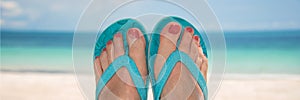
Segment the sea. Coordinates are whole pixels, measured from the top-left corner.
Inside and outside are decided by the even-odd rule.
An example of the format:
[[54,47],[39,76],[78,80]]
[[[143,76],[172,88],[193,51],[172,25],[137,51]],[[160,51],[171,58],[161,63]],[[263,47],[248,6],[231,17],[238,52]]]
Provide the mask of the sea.
[[[300,74],[300,30],[278,30],[274,31],[224,31],[224,34],[226,42],[226,61],[225,72],[227,73],[260,74]],[[74,71],[72,57],[72,50],[73,32],[49,31],[13,31],[1,30],[1,71],[26,72],[54,72],[71,73]]]

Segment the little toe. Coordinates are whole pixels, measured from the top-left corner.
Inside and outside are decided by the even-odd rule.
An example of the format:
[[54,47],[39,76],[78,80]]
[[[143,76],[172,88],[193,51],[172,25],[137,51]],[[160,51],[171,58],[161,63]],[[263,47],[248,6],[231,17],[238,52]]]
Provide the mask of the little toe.
[[[96,75],[95,79],[98,80],[99,80],[100,75],[101,77],[102,71],[100,60],[100,57],[99,56],[95,58],[97,59],[94,60],[94,67],[95,77]],[[97,82],[97,81],[96,80],[96,82]]]

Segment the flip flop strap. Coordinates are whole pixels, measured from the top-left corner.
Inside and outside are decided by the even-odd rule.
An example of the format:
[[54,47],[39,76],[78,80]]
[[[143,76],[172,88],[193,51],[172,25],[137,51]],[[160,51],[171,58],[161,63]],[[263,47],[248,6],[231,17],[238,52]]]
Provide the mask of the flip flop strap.
[[183,63],[190,72],[191,74],[197,82],[200,87],[202,91],[204,96],[204,100],[207,100],[208,98],[208,94],[206,82],[201,72],[197,66],[191,58],[185,53],[181,51],[177,50],[170,55],[166,61],[166,62],[162,68],[160,73],[159,74],[158,78],[156,82],[157,82],[153,87],[155,91],[154,90],[156,97],[155,95],[155,100],[159,100],[159,98],[164,87],[176,63],[179,62]]
[[134,83],[134,86],[135,84],[137,90],[140,95],[140,97],[142,100],[146,100],[147,98],[147,87],[145,85],[144,80],[143,80],[141,75],[135,63],[129,56],[125,55],[123,55],[114,60],[108,67],[104,72],[101,77],[98,81],[98,83],[96,89],[96,98],[97,100],[100,94],[100,93],[104,87],[113,76],[119,69],[123,67],[127,68]]

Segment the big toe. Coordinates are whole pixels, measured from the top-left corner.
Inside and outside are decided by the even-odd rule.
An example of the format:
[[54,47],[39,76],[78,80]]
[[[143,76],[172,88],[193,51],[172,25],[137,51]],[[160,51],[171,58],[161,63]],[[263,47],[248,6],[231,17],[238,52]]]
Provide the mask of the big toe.
[[181,32],[181,25],[177,24],[179,23],[173,22],[171,22],[167,24],[162,30],[160,36],[161,34],[160,39],[161,42],[159,42],[163,45],[167,45],[171,46],[176,47],[176,44]]
[[158,55],[155,62],[154,69],[155,77],[157,78],[160,71],[164,63],[166,58],[168,58],[168,57],[172,52],[176,50],[176,47],[177,41],[180,35],[181,31],[181,25],[175,22],[170,22],[162,29],[160,39],[160,43],[158,51]]
[[145,50],[146,44],[145,39],[141,31],[137,28],[132,28],[128,30],[127,35],[127,40],[129,48],[129,56],[133,59],[137,66],[139,71],[143,77],[144,81],[146,78],[147,73],[146,60]]

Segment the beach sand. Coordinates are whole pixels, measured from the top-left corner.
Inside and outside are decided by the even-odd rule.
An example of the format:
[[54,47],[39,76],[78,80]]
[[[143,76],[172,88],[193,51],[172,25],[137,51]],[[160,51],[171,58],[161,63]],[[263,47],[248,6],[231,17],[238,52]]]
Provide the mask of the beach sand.
[[[0,96],[0,100],[64,100],[85,100],[79,89],[74,74],[70,73],[49,73],[27,72],[1,72]],[[300,100],[300,76],[289,76],[291,75],[276,77],[272,75],[261,77],[258,78],[254,76],[244,75],[235,75],[226,75],[218,92],[214,100]]]

